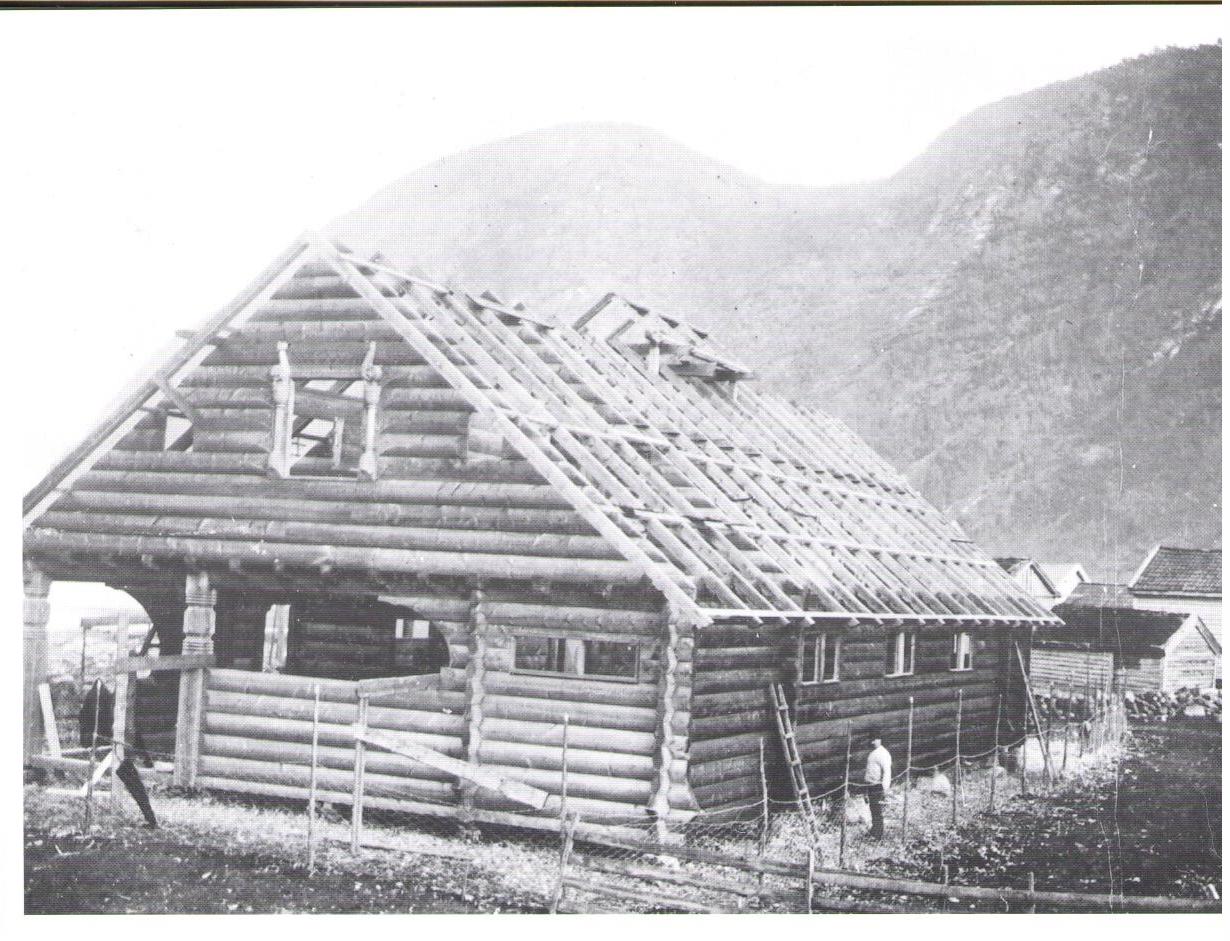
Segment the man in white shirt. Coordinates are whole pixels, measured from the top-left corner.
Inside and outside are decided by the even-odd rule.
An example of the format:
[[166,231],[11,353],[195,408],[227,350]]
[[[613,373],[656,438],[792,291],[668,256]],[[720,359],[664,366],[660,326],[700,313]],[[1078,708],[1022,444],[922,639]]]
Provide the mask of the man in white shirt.
[[873,731],[867,734],[871,749],[867,757],[864,780],[872,821],[871,838],[877,840],[883,839],[883,808],[884,800],[892,781],[892,762],[891,753],[883,746],[880,731]]

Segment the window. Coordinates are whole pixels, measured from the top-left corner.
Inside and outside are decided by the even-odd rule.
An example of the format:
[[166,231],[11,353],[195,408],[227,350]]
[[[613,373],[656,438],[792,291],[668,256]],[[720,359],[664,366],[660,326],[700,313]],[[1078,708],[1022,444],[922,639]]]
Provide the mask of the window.
[[514,668],[519,671],[635,681],[639,673],[639,649],[636,644],[538,635],[522,635],[515,638]]
[[292,417],[292,433],[289,451],[289,472],[291,476],[357,476],[364,447],[363,432],[364,424],[363,381],[336,381],[315,379],[295,383],[294,410]]
[[382,369],[374,364],[375,344],[371,344],[364,362],[354,369],[334,369],[325,377],[311,377],[310,370],[292,366],[288,342],[278,342],[278,363],[271,372],[274,409],[272,444],[269,455],[269,467],[280,476],[338,477],[375,479],[377,475],[377,442]]
[[828,682],[835,682],[838,678],[838,666],[840,646],[840,639],[833,634],[823,633],[818,635],[803,637],[800,642],[800,653],[799,672],[800,682],[804,684],[814,684]]
[[972,652],[971,635],[967,632],[958,632],[953,635],[952,656],[950,668],[955,671],[967,671],[972,669]]
[[900,631],[891,635],[888,639],[886,653],[886,676],[908,675],[914,673],[915,634],[911,631]]

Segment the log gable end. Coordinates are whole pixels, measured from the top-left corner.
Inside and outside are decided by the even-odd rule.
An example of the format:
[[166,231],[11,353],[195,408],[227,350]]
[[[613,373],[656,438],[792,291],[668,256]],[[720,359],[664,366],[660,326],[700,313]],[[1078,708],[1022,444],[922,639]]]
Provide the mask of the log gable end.
[[[215,785],[277,794],[300,785],[281,765],[299,755],[308,674],[342,684],[424,671],[388,704],[371,707],[372,728],[428,735],[448,757],[486,765],[559,798],[565,760],[575,809],[596,817],[668,820],[735,805],[760,788],[759,750],[777,755],[767,690],[769,682],[790,683],[806,761],[822,770],[843,720],[879,717],[891,728],[910,694],[935,711],[956,687],[965,688],[967,716],[982,717],[997,682],[1006,689],[1006,639],[1051,617],[840,423],[750,389],[740,371],[681,326],[649,345],[662,348],[651,363],[641,349],[422,279],[317,238],[296,246],[131,397],[26,499],[26,555],[52,578],[103,580],[142,597],[173,597],[186,572],[205,574],[217,596],[216,672],[209,680],[200,755],[202,777]],[[418,798],[451,801],[469,814],[507,809],[501,797],[401,758],[374,760],[372,777],[414,775]],[[912,636],[914,670],[885,677],[885,649],[894,630]],[[329,685],[330,748],[344,745],[350,686]],[[399,648],[398,623],[426,623],[434,654]],[[284,660],[265,633],[272,606],[289,606]],[[155,619],[169,638],[178,628],[178,600]],[[953,632],[970,634],[969,669],[950,669],[962,654]]]

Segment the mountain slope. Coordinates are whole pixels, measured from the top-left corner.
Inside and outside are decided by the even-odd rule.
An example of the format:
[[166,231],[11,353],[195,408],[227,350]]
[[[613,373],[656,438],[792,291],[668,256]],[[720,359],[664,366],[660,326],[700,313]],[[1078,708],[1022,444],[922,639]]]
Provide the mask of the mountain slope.
[[1124,573],[1151,542],[1220,543],[1220,47],[1164,51],[984,107],[963,119],[892,179],[830,189],[770,186],[641,128],[624,125],[565,125],[486,145],[413,172],[334,224],[331,232],[361,251],[377,251],[458,284],[486,288],[572,319],[609,289],[695,321],[782,391],[840,414],[987,545],[1049,557],[1080,557],[1101,575]]
[[[1100,571],[1125,574],[1150,544],[1167,539],[1196,546],[1220,543],[1220,48],[1158,53],[985,110],[957,127],[891,183],[936,224],[976,237],[894,337],[843,382],[828,384],[830,407],[847,415],[927,493],[956,513],[978,541],[1048,557],[1078,551]],[[993,141],[995,145],[962,159],[960,141]],[[943,189],[926,185],[943,175],[950,181]]]

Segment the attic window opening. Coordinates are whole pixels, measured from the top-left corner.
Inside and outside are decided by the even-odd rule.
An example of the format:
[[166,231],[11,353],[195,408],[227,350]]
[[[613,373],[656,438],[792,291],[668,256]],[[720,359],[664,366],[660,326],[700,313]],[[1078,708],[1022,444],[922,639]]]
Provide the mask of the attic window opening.
[[549,635],[520,635],[514,639],[514,671],[521,673],[580,677],[627,682],[635,682],[639,677],[639,648],[636,644],[610,641],[588,640]]
[[269,461],[270,468],[283,477],[334,477],[374,479],[377,475],[376,445],[379,416],[381,368],[374,365],[375,345],[371,346],[363,364],[350,375],[322,377],[303,376],[304,369],[291,370],[288,343],[278,343],[279,363],[272,371],[275,411],[274,438]]

